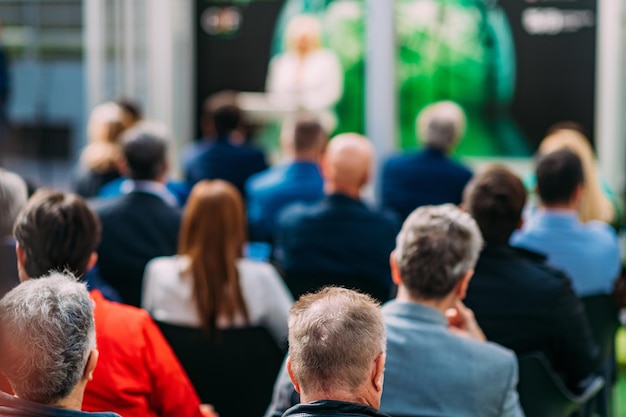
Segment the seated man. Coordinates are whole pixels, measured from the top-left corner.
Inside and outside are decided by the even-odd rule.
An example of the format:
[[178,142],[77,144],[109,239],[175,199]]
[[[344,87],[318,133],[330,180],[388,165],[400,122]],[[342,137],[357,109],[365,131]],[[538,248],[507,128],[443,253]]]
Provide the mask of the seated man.
[[12,235],[13,225],[20,209],[26,203],[28,196],[27,186],[23,179],[16,174],[0,169],[0,298],[19,283],[18,273],[16,265],[15,241]]
[[[399,285],[398,298],[384,305],[382,309],[387,332],[387,348],[384,387],[380,410],[393,416],[523,417],[516,389],[518,376],[517,361],[512,352],[497,345],[487,342],[471,311],[462,302],[483,242],[477,225],[470,216],[451,205],[421,207],[410,215],[398,236],[396,249],[391,256],[391,266],[394,282]],[[279,416],[282,411],[298,400],[286,381],[284,369],[276,382],[273,400],[266,416]]]
[[295,202],[313,203],[323,198],[323,182],[318,165],[326,144],[326,136],[320,124],[316,121],[309,119],[301,119],[296,123],[295,132],[288,132],[286,151],[293,157],[293,161],[253,175],[246,184],[248,213],[248,222],[250,234],[250,240],[254,242],[272,242],[273,230],[277,215],[288,205]]
[[98,357],[91,300],[84,284],[78,284],[71,275],[53,273],[40,280],[31,280],[16,287],[0,300],[0,334],[11,336],[0,338],[0,367],[3,374],[8,379],[15,396],[0,392],[0,416],[25,417],[69,417],[90,416],[113,417],[118,415],[110,412],[94,413],[81,412],[82,399],[87,383],[92,380]]
[[581,161],[573,152],[565,149],[547,154],[540,159],[536,167],[537,189],[541,202],[539,208],[525,224],[522,230],[513,234],[512,239],[513,246],[529,249],[546,254],[549,264],[562,270],[571,278],[574,289],[579,297],[602,294],[610,294],[621,269],[621,255],[617,235],[609,225],[596,221],[582,223],[578,218],[576,210],[581,200],[584,179]]
[[404,220],[415,208],[425,205],[432,205],[448,203],[457,204],[461,202],[463,190],[472,175],[469,169],[448,157],[454,147],[463,138],[466,120],[463,110],[453,102],[439,102],[426,107],[420,112],[417,122],[418,135],[424,143],[424,149],[418,152],[399,155],[388,160],[383,169],[381,181],[383,206],[393,209]]
[[188,182],[194,184],[204,179],[221,179],[229,182],[236,186],[245,198],[245,191],[244,186],[249,177],[266,169],[267,165],[264,154],[258,149],[248,144],[233,144],[233,136],[240,126],[241,116],[240,110],[232,105],[226,105],[218,108],[211,114],[216,135],[215,139],[209,141],[205,147],[196,154],[190,157],[185,168],[185,175]]
[[347,289],[329,287],[317,293],[303,296],[292,308],[289,320],[289,355],[286,362],[287,371],[296,391],[300,393],[302,403],[286,411],[282,417],[334,416],[381,417],[385,415],[378,412],[383,386],[383,374],[385,363],[385,330],[380,309],[371,297]]
[[369,182],[373,153],[372,144],[365,138],[355,134],[343,134],[331,140],[322,162],[322,172],[326,197],[321,201],[312,205],[297,204],[285,209],[277,222],[275,244],[275,258],[285,273],[287,284],[296,298],[300,295],[330,284],[342,285],[359,289],[372,295],[379,300],[388,300],[392,285],[388,261],[389,254],[392,250],[398,228],[395,219],[368,208],[360,199],[361,190]]
[[522,223],[521,216],[526,200],[526,190],[521,180],[503,166],[492,166],[475,177],[465,189],[463,206],[474,218],[479,226],[486,243],[481,253],[468,289],[466,305],[473,310],[477,319],[488,339],[513,350],[518,354],[541,350],[547,357],[556,371],[564,375],[568,386],[573,389],[594,370],[598,354],[583,305],[573,291],[570,279],[560,271],[547,266],[545,257],[537,253],[509,246],[508,242],[511,235]]
[[125,303],[136,306],[140,305],[144,270],[147,262],[156,257],[174,255],[176,251],[181,217],[176,198],[169,193],[165,185],[167,174],[167,143],[165,137],[154,128],[141,124],[123,133],[122,148],[126,164],[125,174],[130,180],[130,187],[123,196],[108,200],[94,201],[93,206],[102,223],[102,240],[98,249],[98,272],[103,281],[112,286],[119,294]]
[[[137,308],[107,301],[97,289],[91,292],[94,310],[98,348],[101,354],[99,366],[95,370],[93,380],[87,385],[82,406],[87,411],[113,410],[123,416],[167,417],[184,416],[201,417],[200,401],[185,372],[158,328],[146,311]],[[81,278],[97,262],[96,250],[100,236],[100,224],[97,216],[79,196],[52,191],[40,191],[33,196],[18,216],[14,231],[17,242],[18,267],[22,281],[43,276],[51,270],[66,270]]]

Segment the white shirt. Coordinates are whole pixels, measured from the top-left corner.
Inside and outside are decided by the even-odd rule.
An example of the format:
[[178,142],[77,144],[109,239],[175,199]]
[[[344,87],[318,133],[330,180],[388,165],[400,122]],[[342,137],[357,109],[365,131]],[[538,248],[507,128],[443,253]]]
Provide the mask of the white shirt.
[[[189,263],[189,258],[182,256],[155,258],[147,264],[144,275],[143,286],[142,307],[148,311],[155,320],[183,326],[200,327],[201,323],[193,296],[193,281],[188,274],[183,274]],[[266,327],[280,345],[284,345],[288,335],[288,318],[293,299],[282,279],[271,264],[241,258],[237,264],[242,295],[248,313],[249,325]],[[217,319],[218,328],[237,327],[246,325],[239,319],[232,323]]]

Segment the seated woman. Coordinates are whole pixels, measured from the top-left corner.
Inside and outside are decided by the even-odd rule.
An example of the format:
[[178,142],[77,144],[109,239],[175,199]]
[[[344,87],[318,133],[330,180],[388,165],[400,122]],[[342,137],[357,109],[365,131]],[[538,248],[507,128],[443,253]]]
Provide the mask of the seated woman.
[[242,198],[234,186],[221,180],[209,181],[200,181],[193,189],[183,216],[179,245],[179,254],[175,256],[156,258],[147,265],[144,276],[142,307],[149,311],[156,320],[178,325],[203,328],[210,332],[216,329],[259,325],[267,328],[279,345],[284,346],[288,335],[287,319],[293,299],[278,273],[271,264],[244,259],[242,254],[246,239],[245,211]]

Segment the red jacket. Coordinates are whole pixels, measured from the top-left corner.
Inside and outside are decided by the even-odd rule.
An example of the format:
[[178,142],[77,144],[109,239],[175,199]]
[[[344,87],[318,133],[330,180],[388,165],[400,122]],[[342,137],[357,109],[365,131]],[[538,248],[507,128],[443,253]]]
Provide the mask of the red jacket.
[[92,379],[87,385],[83,402],[83,411],[113,411],[125,417],[201,417],[199,398],[189,379],[165,338],[147,312],[138,308],[107,301],[98,290],[93,290],[90,295],[95,304],[94,313],[99,360]]

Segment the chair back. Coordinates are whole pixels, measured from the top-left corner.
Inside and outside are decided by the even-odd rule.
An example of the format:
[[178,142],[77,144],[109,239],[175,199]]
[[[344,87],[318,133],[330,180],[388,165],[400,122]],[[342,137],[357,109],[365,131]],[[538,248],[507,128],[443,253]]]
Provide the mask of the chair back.
[[605,364],[609,361],[613,360],[615,352],[615,340],[617,331],[620,325],[618,317],[618,310],[610,295],[595,295],[580,298],[584,305],[594,338],[601,350],[601,363]]
[[576,395],[569,391],[560,378],[554,371],[544,354],[538,352],[519,357],[519,378],[518,389],[521,405],[527,417],[568,417],[574,412],[584,406],[604,385],[604,379],[599,376],[593,378],[581,394]]
[[212,404],[221,417],[262,416],[270,403],[274,384],[285,354],[277,345],[272,337],[264,327],[254,327],[236,328],[221,330],[211,337],[201,329],[178,326],[161,322],[156,322],[173,349],[197,391],[203,403]]

